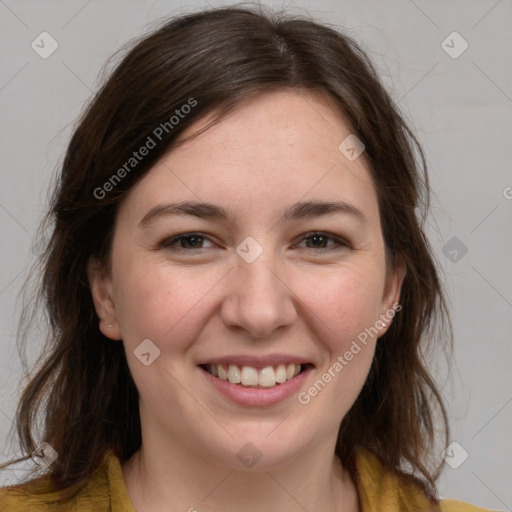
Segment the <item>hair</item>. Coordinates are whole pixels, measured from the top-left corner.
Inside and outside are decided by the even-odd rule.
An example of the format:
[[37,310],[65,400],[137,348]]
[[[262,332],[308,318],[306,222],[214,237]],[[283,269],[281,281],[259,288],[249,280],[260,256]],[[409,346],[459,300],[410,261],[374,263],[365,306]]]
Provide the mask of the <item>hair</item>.
[[[436,481],[443,467],[434,448],[438,431],[449,439],[448,419],[442,397],[425,363],[428,349],[452,342],[452,329],[435,259],[423,229],[431,197],[423,149],[383,86],[374,65],[354,40],[336,29],[303,16],[288,16],[282,12],[234,6],[184,14],[169,20],[121,50],[126,53],[84,109],[70,138],[45,222],[52,223],[52,232],[40,261],[42,272],[36,301],[43,306],[50,332],[34,373],[22,392],[15,417],[19,444],[24,454],[32,453],[38,444],[35,437],[39,422],[42,438],[56,450],[59,456],[45,472],[62,492],[85,483],[109,449],[124,463],[142,446],[137,390],[128,367],[122,343],[113,342],[100,332],[87,275],[87,265],[92,257],[109,269],[111,244],[118,206],[131,188],[167,153],[186,140],[178,136],[195,121],[215,113],[213,120],[196,136],[257,96],[273,91],[312,92],[329,99],[365,146],[364,157],[377,191],[382,230],[390,267],[404,266],[406,272],[401,291],[402,309],[378,343],[365,385],[341,424],[335,451],[353,473],[353,456],[358,447],[370,450],[394,471],[414,480],[432,501],[437,502]],[[130,170],[126,166],[133,152],[145,144],[149,136],[158,143]],[[2,467],[30,458],[29,454]]]

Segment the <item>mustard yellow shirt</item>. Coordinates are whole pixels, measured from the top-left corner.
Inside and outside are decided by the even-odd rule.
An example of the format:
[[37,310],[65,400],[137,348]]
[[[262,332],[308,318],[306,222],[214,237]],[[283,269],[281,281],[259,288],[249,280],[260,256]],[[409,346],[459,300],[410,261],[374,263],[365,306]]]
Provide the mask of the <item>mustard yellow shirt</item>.
[[[84,488],[77,495],[61,505],[48,505],[43,502],[58,495],[46,476],[22,485],[0,488],[0,512],[136,512],[127,492],[119,459],[109,450],[98,468],[93,474]],[[362,450],[357,453],[356,462],[357,473],[356,482],[362,512],[489,512],[488,510],[458,501],[450,500],[441,500],[439,507],[433,507],[428,501],[417,485],[384,468],[379,459],[369,451]],[[44,491],[42,496],[35,493],[35,489]]]

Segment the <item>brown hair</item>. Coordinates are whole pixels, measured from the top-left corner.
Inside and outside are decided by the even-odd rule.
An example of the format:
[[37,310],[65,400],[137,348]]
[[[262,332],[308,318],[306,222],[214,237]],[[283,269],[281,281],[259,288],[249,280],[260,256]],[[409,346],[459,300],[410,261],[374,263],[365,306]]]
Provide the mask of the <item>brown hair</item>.
[[[439,392],[424,362],[428,347],[451,342],[451,326],[432,252],[423,230],[430,195],[424,155],[420,146],[380,82],[378,74],[360,47],[350,38],[331,27],[300,17],[232,6],[183,15],[169,21],[134,43],[84,111],[69,143],[48,216],[54,227],[43,257],[39,299],[43,301],[51,330],[37,370],[24,390],[17,411],[17,430],[22,451],[30,454],[36,447],[35,437],[38,413],[42,418],[42,438],[58,452],[58,459],[46,470],[60,490],[85,482],[110,447],[123,463],[140,447],[141,437],[137,390],[129,372],[122,343],[114,343],[100,333],[85,269],[92,256],[107,266],[116,213],[122,198],[162,156],[176,146],[179,135],[196,120],[216,111],[216,121],[258,94],[283,89],[314,91],[333,101],[365,146],[364,155],[376,187],[384,239],[392,268],[402,263],[406,270],[401,297],[402,309],[378,344],[365,386],[342,423],[335,452],[349,468],[355,448],[369,448],[396,472],[409,473],[435,502],[437,496],[435,483],[441,468],[434,451],[436,414],[438,410],[446,442],[449,438],[447,415]],[[153,149],[128,172],[118,171],[160,126],[161,137]],[[176,123],[170,119],[186,104],[192,106]],[[121,179],[111,182],[115,173]]]

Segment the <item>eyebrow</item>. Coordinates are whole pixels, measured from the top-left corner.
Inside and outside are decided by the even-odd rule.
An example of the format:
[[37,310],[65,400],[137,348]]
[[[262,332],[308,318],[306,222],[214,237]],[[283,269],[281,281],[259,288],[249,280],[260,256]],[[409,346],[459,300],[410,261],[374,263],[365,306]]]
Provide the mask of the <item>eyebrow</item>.
[[[228,210],[221,206],[205,202],[183,201],[174,203],[165,203],[157,205],[147,212],[139,223],[139,227],[145,227],[160,218],[174,215],[181,216],[194,216],[199,218],[234,223],[234,215]],[[296,203],[286,210],[283,216],[283,220],[290,220],[312,218],[340,213],[352,216],[362,223],[368,222],[363,213],[356,207],[348,203],[341,201],[307,201]]]

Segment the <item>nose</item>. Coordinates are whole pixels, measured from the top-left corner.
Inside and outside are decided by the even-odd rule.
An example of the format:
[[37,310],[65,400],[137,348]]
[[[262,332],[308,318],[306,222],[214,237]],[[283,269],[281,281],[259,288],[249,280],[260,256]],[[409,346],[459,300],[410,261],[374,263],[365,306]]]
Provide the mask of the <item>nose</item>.
[[293,291],[287,281],[284,269],[268,251],[264,251],[254,262],[248,263],[241,258],[237,260],[233,269],[229,274],[229,280],[225,297],[221,310],[222,320],[227,327],[243,329],[253,338],[268,338],[277,330],[293,324],[297,316]]

